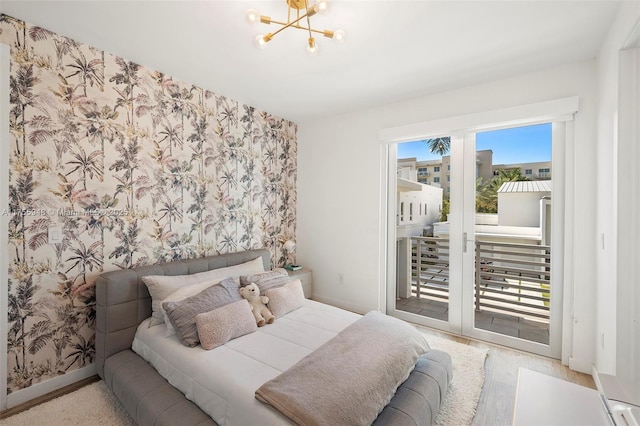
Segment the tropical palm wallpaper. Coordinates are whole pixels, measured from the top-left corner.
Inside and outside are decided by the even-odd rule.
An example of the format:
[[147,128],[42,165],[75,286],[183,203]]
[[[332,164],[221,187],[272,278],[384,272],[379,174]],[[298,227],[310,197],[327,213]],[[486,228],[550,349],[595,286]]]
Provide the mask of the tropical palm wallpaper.
[[263,247],[270,248],[274,265],[282,265],[285,261],[281,248],[281,237],[295,237],[297,128],[295,124],[129,61],[11,17],[0,14],[0,41],[10,46],[10,155],[9,210],[1,213],[9,216],[8,388],[10,393],[94,362],[95,279],[103,271]]

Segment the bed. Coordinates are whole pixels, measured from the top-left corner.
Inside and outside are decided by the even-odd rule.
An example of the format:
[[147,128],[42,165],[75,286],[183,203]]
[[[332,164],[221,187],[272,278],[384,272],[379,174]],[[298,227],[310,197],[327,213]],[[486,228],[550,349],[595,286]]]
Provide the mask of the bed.
[[[208,352],[199,347],[178,349],[154,359],[146,351],[156,342],[175,340],[175,348],[181,348],[175,337],[167,337],[165,326],[149,327],[145,322],[152,320],[152,300],[142,277],[189,275],[242,264],[260,257],[265,270],[271,270],[269,250],[260,249],[104,273],[98,278],[96,286],[97,313],[96,324],[96,363],[98,372],[138,425],[233,425],[252,424],[258,419],[266,420],[260,424],[290,424],[288,420],[275,410],[254,398],[253,393],[260,384],[277,376],[361,317],[356,314],[309,300],[298,310],[277,319],[274,323]],[[431,350],[419,357],[415,366],[373,423],[383,425],[429,425],[434,421],[451,379],[451,360],[447,353]],[[258,364],[244,367],[255,374],[225,374],[224,358],[255,357],[255,341],[266,348]],[[197,395],[193,391],[193,379],[186,379],[187,386],[175,377],[176,365],[185,367],[213,388]],[[197,363],[223,365],[218,371],[205,372]],[[297,335],[302,342],[286,342],[283,346],[272,343]],[[192,354],[203,354],[205,361],[192,361]],[[315,333],[307,333],[299,327],[315,328]],[[206,361],[206,356],[213,356],[216,361]]]

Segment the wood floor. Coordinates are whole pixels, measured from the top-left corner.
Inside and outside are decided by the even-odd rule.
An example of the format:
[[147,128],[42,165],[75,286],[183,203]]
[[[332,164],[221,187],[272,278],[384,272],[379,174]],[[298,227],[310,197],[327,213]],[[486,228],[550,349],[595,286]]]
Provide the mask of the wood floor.
[[433,331],[439,336],[461,343],[470,345],[475,347],[489,349],[488,355],[485,361],[485,382],[472,426],[487,426],[494,425],[503,426],[511,424],[516,393],[518,370],[521,367],[536,371],[594,389],[595,385],[591,376],[571,370],[557,360],[486,343],[441,332]]

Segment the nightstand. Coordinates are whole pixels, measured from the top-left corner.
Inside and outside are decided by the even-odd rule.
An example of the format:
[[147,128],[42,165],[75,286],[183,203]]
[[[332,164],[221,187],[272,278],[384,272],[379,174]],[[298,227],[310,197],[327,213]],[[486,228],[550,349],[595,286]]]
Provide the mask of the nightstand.
[[305,297],[310,299],[312,295],[312,270],[308,268],[303,268],[298,270],[292,271],[287,270],[288,275],[293,279],[298,279],[301,281]]

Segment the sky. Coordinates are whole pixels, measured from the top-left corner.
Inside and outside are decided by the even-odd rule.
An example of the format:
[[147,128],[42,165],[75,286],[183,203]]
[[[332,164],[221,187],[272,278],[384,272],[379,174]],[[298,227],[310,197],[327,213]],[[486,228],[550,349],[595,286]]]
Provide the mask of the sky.
[[[505,164],[533,162],[551,161],[551,123],[485,132],[476,133],[476,150],[492,149],[493,153],[493,164]],[[415,157],[420,161],[425,160],[440,159],[441,156],[431,153],[424,141],[399,143],[397,158],[406,158]]]

